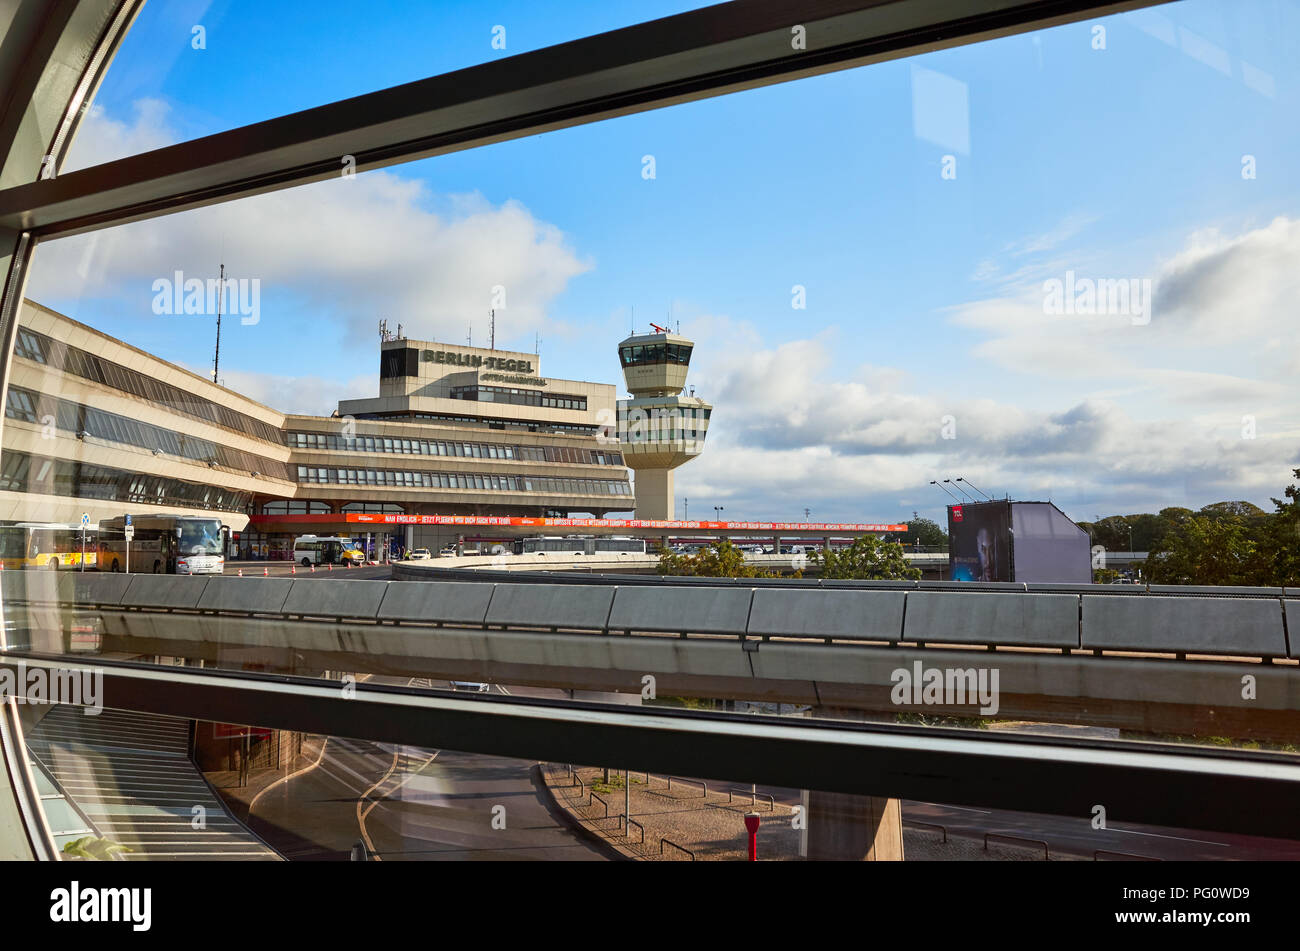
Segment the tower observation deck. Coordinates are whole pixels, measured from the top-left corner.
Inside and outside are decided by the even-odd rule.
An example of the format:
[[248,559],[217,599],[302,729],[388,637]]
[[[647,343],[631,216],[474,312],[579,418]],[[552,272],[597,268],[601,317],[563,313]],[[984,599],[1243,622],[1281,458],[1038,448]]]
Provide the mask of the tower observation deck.
[[618,402],[618,433],[625,464],[635,471],[636,517],[640,519],[674,519],[673,469],[695,458],[702,450],[712,406],[701,399],[682,395],[694,342],[678,334],[659,332],[629,336],[618,345],[627,390],[632,398]]

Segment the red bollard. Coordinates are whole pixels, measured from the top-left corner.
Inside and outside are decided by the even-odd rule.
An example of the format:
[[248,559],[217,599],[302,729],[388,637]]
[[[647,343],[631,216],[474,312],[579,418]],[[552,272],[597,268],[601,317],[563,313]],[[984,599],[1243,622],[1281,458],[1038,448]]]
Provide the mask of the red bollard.
[[752,812],[745,814],[744,819],[749,838],[749,861],[757,861],[757,834],[760,826],[761,818],[758,813]]

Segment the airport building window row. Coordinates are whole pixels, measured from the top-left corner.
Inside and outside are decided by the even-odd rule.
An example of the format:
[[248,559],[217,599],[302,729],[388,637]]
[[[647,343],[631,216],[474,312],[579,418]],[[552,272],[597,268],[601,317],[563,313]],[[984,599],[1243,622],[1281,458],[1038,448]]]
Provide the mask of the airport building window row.
[[264,503],[261,507],[261,514],[328,514],[332,512],[332,508],[329,503],[317,501],[293,500],[277,500]]
[[588,496],[607,495],[632,495],[631,483],[625,481],[559,478],[482,474],[298,466],[298,482],[313,483],[421,488],[443,488],[506,492],[549,492]]
[[249,493],[213,486],[154,476],[68,460],[55,459],[6,450],[0,463],[0,490],[129,503],[176,506],[231,512],[245,510],[252,498]]
[[89,436],[238,470],[257,473],[286,481],[293,481],[290,469],[285,463],[221,445],[60,398],[48,396],[18,387],[11,387],[6,398],[5,417],[42,425],[45,417],[54,417],[57,429],[73,433],[85,432]]
[[332,433],[295,432],[286,433],[288,446],[298,449],[382,453],[529,461],[622,466],[622,453],[564,447],[500,445],[441,440],[415,439],[381,436],[348,436]]
[[587,398],[583,396],[563,394],[553,394],[538,390],[490,386],[474,385],[450,387],[450,398],[457,399],[587,411]]
[[460,424],[495,430],[515,429],[537,433],[560,432],[587,435],[593,435],[603,427],[592,425],[573,424],[550,421],[524,420],[489,417],[475,417],[408,411],[394,411],[396,412],[364,413],[355,414],[356,419],[405,421],[419,419]]
[[26,328],[20,328],[15,345],[15,355],[121,391],[194,418],[219,425],[255,438],[282,445],[281,431],[276,427],[212,401],[192,394],[144,374]]
[[688,365],[693,348],[691,345],[665,343],[648,345],[633,345],[620,348],[620,359],[624,367],[647,365],[673,364]]

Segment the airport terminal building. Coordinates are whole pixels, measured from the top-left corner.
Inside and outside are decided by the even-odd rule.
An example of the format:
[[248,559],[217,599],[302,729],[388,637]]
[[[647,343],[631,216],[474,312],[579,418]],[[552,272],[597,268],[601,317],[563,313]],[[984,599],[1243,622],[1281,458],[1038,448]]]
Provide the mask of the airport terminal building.
[[234,533],[237,557],[288,558],[296,534],[368,536],[371,552],[381,557],[387,546],[435,547],[456,539],[454,528],[409,524],[427,516],[604,516],[635,510],[633,487],[613,427],[617,396],[613,385],[543,377],[537,355],[390,337],[380,343],[379,396],[341,402],[329,417],[279,412],[31,301],[22,305],[7,400],[0,475],[0,522],[37,521],[76,524],[85,512],[92,522],[128,513],[218,514]]

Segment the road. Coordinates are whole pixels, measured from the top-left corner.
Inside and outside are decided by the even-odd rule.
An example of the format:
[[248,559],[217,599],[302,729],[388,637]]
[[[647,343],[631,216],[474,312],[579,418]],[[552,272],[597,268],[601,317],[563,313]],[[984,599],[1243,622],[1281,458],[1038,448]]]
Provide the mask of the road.
[[[347,860],[354,845],[363,838],[380,860],[604,860],[606,856],[569,828],[558,816],[541,786],[533,762],[446,750],[438,751],[330,737],[319,762],[258,799],[250,819],[258,833],[267,838],[289,858],[303,860]],[[561,691],[541,691],[541,695],[560,695]],[[447,687],[445,682],[434,682],[425,686]]]

